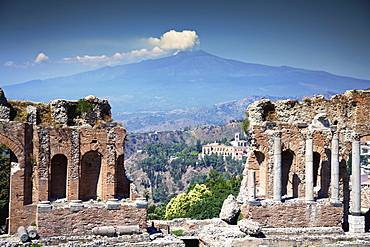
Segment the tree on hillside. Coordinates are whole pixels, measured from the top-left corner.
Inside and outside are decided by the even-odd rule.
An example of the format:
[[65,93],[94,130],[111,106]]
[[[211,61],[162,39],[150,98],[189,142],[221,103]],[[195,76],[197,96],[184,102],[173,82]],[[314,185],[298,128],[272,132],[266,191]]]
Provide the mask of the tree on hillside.
[[249,119],[247,118],[245,118],[242,123],[242,128],[245,133],[247,133],[249,131],[250,123]]
[[207,188],[205,184],[201,185],[197,184],[194,188],[187,193],[185,194],[181,194],[171,199],[171,201],[167,204],[166,209],[165,218],[169,220],[173,219],[174,218],[183,218],[188,216],[188,212],[191,207],[198,202],[207,197],[211,197],[211,193]]
[[4,225],[6,218],[8,214],[9,201],[10,181],[10,159],[9,150],[5,145],[0,143],[0,225]]
[[224,200],[232,193],[235,197],[239,193],[240,185],[242,180],[241,176],[232,176],[231,180],[226,180],[222,175],[222,174],[214,169],[212,169],[209,174],[205,184],[201,185],[197,184],[189,186],[187,194],[181,194],[174,198],[167,204],[165,217],[166,219],[181,218],[186,217],[196,219],[206,219],[218,217]]

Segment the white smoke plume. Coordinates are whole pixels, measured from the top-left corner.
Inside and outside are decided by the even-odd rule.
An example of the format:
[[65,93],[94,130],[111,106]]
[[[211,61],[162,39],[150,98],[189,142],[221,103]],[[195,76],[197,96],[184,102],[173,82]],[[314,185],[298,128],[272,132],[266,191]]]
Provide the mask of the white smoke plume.
[[155,45],[164,50],[190,50],[195,47],[200,45],[199,44],[199,38],[195,31],[185,30],[181,32],[178,32],[174,30],[170,30],[162,35],[159,39],[151,37],[148,40],[150,43]]

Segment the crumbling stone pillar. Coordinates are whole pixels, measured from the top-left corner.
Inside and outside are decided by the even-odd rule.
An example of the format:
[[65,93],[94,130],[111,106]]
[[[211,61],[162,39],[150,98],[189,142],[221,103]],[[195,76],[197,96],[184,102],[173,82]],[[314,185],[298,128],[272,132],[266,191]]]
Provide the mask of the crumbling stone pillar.
[[31,124],[37,124],[37,108],[34,106],[27,106],[27,110],[26,108],[27,113],[26,118],[27,116],[27,122]]
[[51,114],[52,118],[53,121],[58,124],[67,124],[68,120],[68,104],[66,100],[56,99],[58,100],[54,100],[50,101]]
[[67,198],[70,202],[70,200],[78,200],[79,198],[80,175],[80,150],[81,146],[80,141],[80,135],[78,130],[76,129],[72,129],[71,132],[71,160],[68,165],[68,171],[69,169],[68,178]]
[[36,199],[38,201],[49,201],[49,179],[50,173],[49,175],[50,168],[49,170],[50,162],[50,134],[47,128],[37,127],[38,149],[38,155],[37,160],[38,158],[37,173],[37,180],[36,184],[37,192],[38,193]]
[[281,142],[281,138],[282,132],[280,131],[275,131],[271,133],[274,140],[274,183],[273,200],[276,201],[281,201],[282,183],[281,179],[282,175],[282,161]]
[[340,177],[339,156],[339,145],[338,132],[334,130],[333,135],[332,143],[331,158],[331,204],[334,206],[340,206],[342,205],[339,198],[339,181]]
[[256,199],[256,183],[255,170],[248,170],[248,202],[246,202],[250,205],[260,205],[260,201],[259,203]]
[[306,165],[305,170],[306,180],[306,202],[310,203],[314,202],[314,189],[313,168],[313,141],[314,131],[310,130],[309,129],[306,133]]

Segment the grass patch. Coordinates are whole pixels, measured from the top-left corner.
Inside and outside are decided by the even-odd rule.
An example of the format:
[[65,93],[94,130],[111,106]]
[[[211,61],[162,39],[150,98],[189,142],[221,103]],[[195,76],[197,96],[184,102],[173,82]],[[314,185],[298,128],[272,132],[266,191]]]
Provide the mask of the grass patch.
[[172,231],[171,233],[175,235],[176,236],[183,236],[183,234],[184,230],[179,229],[179,230]]

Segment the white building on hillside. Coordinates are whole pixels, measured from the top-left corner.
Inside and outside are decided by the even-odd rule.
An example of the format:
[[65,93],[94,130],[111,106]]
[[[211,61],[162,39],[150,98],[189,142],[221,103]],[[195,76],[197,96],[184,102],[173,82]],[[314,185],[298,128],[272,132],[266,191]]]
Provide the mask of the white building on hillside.
[[236,133],[235,136],[235,140],[231,142],[232,146],[228,146],[223,144],[216,143],[213,143],[202,146],[202,150],[201,157],[204,158],[204,156],[214,154],[221,155],[225,157],[231,155],[233,159],[241,160],[243,157],[247,156],[247,141],[243,140],[240,140],[240,133]]

